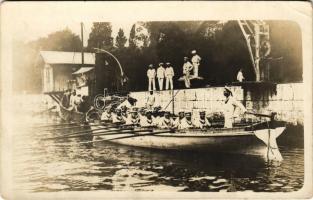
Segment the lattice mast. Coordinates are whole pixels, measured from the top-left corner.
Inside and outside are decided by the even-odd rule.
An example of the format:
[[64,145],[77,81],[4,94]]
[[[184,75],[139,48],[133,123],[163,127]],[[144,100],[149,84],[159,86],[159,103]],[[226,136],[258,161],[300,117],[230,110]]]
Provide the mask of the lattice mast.
[[261,81],[261,77],[260,62],[261,59],[265,59],[270,53],[269,34],[269,25],[264,22],[265,21],[257,20],[238,20],[238,23],[245,39],[248,49],[251,61],[254,68],[255,78],[256,76],[256,81]]

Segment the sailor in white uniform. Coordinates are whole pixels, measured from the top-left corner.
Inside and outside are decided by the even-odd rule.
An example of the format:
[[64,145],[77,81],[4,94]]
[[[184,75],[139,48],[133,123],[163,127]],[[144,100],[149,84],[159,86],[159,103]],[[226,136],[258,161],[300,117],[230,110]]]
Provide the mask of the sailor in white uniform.
[[173,68],[169,62],[167,62],[166,65],[165,73],[166,81],[166,90],[171,89],[169,90],[173,90],[173,82],[174,72]]
[[148,110],[152,111],[155,104],[156,98],[153,91],[150,91],[148,97],[147,96],[146,106]]
[[101,116],[101,120],[109,122],[113,121],[112,120],[112,115],[111,108],[106,108],[104,112],[103,112]]
[[235,117],[234,114],[236,108],[239,107],[242,112],[245,113],[247,112],[246,108],[238,101],[234,98],[230,88],[226,86],[224,90],[225,102],[223,112],[225,120],[224,128],[231,128],[233,127],[234,117]]
[[239,82],[243,82],[244,78],[245,79],[243,75],[242,69],[240,69],[237,74],[237,81]]
[[127,117],[128,118],[127,108],[125,105],[121,107],[121,116],[122,116],[124,121],[126,121]]
[[152,115],[151,111],[147,111],[145,117],[143,117],[140,121],[140,126],[143,127],[155,127],[157,125],[155,119]]
[[191,60],[193,67],[193,73],[194,77],[198,77],[198,73],[200,64],[201,58],[200,56],[196,54],[196,50],[194,50],[191,52],[193,56],[192,56]]
[[146,112],[144,108],[140,108],[138,113],[139,119],[140,121],[144,119],[145,118],[145,114]]
[[148,85],[148,91],[155,90],[156,90],[155,81],[156,72],[155,69],[154,69],[152,64],[150,64],[149,67],[148,71],[147,69]]
[[188,57],[184,57],[183,72],[184,77],[185,85],[186,88],[190,88],[191,85],[190,80],[190,73],[193,68],[193,65],[188,61]]
[[122,124],[126,122],[124,120],[121,113],[121,109],[119,108],[117,108],[116,111],[117,112],[112,115],[112,121],[113,123]]
[[192,121],[192,117],[191,112],[187,112],[185,113],[185,117],[181,122],[180,129],[187,129],[194,128],[194,125]]
[[140,124],[140,120],[137,109],[135,108],[133,108],[130,112],[130,114],[126,120],[126,123],[124,124],[129,125],[138,125]]
[[165,68],[163,66],[164,64],[163,63],[159,63],[159,67],[157,69],[157,74],[156,74],[158,81],[159,89],[162,90],[163,90],[163,85],[165,74]]
[[200,113],[199,111],[199,117],[195,119],[195,120],[194,124],[196,128],[198,128],[202,129],[210,127],[211,125],[207,118],[206,119],[206,115],[205,111],[201,111]]
[[160,118],[158,126],[161,128],[173,128],[174,124],[172,118],[170,116],[170,112],[166,111],[165,110],[164,116]]
[[175,120],[173,124],[174,127],[178,129],[180,129],[181,123],[185,116],[185,113],[182,111],[181,110],[178,114],[178,116]]

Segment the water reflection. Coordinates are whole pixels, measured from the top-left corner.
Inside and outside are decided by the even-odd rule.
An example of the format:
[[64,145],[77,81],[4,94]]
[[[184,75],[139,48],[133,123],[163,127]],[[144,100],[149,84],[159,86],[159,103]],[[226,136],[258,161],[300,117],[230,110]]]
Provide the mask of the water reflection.
[[[285,192],[298,190],[302,187],[303,179],[303,148],[288,148],[284,146],[280,149],[285,160],[279,165],[275,163],[266,163],[261,157],[253,156],[218,154],[211,154],[203,152],[186,152],[153,150],[116,145],[109,143],[83,144],[79,142],[91,140],[87,137],[71,138],[60,140],[42,140],[46,138],[58,136],[80,130],[80,129],[61,131],[43,131],[39,129],[26,129],[21,126],[14,131],[14,178],[16,190],[23,190],[32,192],[67,191],[107,190],[122,191],[242,191],[246,190],[257,191],[281,191]],[[32,123],[52,123],[42,116],[41,119],[32,119]]]

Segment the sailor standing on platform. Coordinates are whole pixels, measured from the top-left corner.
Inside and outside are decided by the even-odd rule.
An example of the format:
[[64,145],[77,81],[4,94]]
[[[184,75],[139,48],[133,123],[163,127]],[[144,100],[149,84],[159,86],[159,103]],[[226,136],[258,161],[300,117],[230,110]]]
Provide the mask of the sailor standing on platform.
[[149,67],[148,71],[147,69],[148,85],[148,91],[156,90],[155,81],[156,72],[155,69],[154,69],[152,64],[150,64]]
[[125,123],[125,122],[122,116],[121,110],[122,109],[118,108],[116,109],[116,113],[112,115],[112,122],[117,124],[121,124]]
[[184,77],[185,85],[186,88],[190,88],[191,84],[190,83],[190,73],[193,68],[193,65],[188,61],[188,57],[184,57],[183,73]]
[[173,82],[174,72],[173,68],[169,62],[167,62],[166,65],[165,73],[166,81],[166,89],[167,91],[170,87],[170,90],[173,90]]
[[181,122],[180,129],[187,129],[194,128],[193,122],[192,121],[191,112],[187,112],[185,113],[185,117]]
[[163,66],[164,64],[163,63],[159,63],[159,67],[157,69],[157,76],[156,74],[158,81],[159,89],[162,90],[163,90],[163,85],[165,74],[165,68]]
[[224,107],[224,112],[223,110],[225,121],[224,127],[227,128],[231,128],[233,127],[234,117],[235,117],[234,114],[236,108],[239,107],[243,113],[247,112],[246,108],[238,101],[234,98],[230,88],[226,86],[224,89],[224,96],[226,97]]
[[206,119],[206,115],[205,111],[201,111],[200,113],[199,111],[199,117],[195,119],[195,120],[194,124],[196,128],[200,128],[201,129],[210,127],[211,125],[207,118]]
[[198,77],[198,73],[200,64],[201,58],[200,56],[196,54],[196,50],[194,50],[191,52],[193,56],[192,56],[191,60],[193,67],[193,75],[194,77]]
[[237,74],[237,81],[239,82],[243,82],[244,78],[245,79],[243,75],[242,69],[240,69]]

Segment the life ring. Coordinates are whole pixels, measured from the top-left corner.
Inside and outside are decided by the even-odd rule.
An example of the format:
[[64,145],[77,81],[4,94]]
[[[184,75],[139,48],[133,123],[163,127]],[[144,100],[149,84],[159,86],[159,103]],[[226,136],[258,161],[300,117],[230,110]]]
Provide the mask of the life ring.
[[94,109],[90,109],[86,114],[86,121],[88,122],[92,121],[99,120],[101,119],[101,115],[100,115],[99,111],[93,108]]
[[103,94],[99,94],[95,96],[94,99],[94,107],[95,109],[103,111],[106,105],[105,104],[105,98]]

